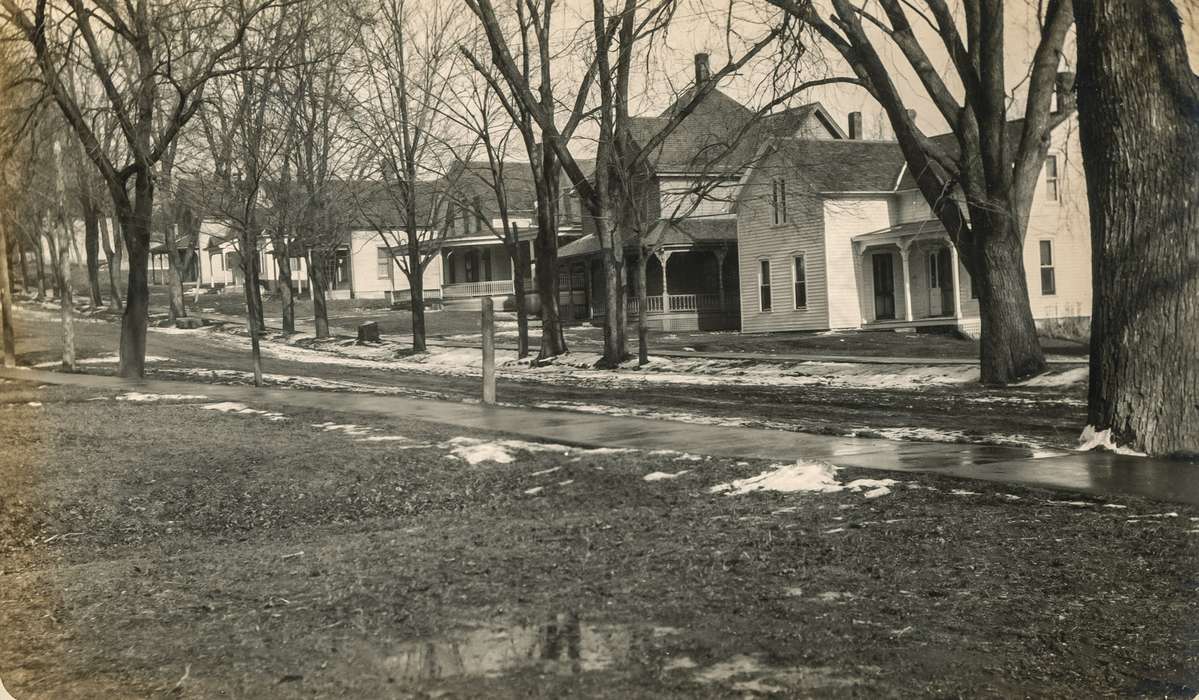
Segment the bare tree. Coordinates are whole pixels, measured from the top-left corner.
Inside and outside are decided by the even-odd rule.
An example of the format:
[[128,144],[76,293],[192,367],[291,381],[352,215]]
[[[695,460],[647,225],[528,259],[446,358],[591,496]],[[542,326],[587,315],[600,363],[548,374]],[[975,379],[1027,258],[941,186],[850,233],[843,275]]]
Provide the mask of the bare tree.
[[365,21],[359,38],[364,74],[363,97],[357,104],[358,131],[378,168],[376,175],[386,186],[374,189],[374,194],[386,202],[385,210],[397,215],[390,217],[398,228],[375,221],[375,228],[408,281],[410,291],[413,350],[420,352],[426,349],[426,336],[423,279],[426,267],[435,254],[442,230],[439,223],[441,189],[421,182],[445,176],[449,134],[439,106],[446,101],[455,62],[454,12],[446,2],[417,3],[406,0],[382,0],[377,13]]
[[[234,51],[257,16],[274,2],[196,4],[182,0],[170,0],[152,5],[145,0],[126,3],[87,3],[83,0],[68,0],[66,7],[51,6],[48,0],[34,0],[32,12],[14,0],[0,0],[0,4],[33,48],[43,82],[105,182],[129,252],[130,272],[121,334],[119,374],[125,377],[143,376],[149,301],[147,272],[155,186],[153,168],[200,107],[205,86],[213,77],[246,69],[236,63]],[[64,77],[66,65],[86,66],[88,77],[102,85],[108,107],[117,118],[130,158],[128,163],[115,162],[103,146]],[[164,103],[167,116],[156,130],[155,107]],[[116,59],[120,54],[133,57],[128,63]]]
[[[1071,0],[1049,0],[1044,4],[1040,39],[1033,53],[1022,122],[1010,123],[1005,67],[1004,9],[1002,0],[964,0],[965,37],[947,0],[923,0],[923,6],[902,0],[877,0],[885,18],[846,0],[832,0],[834,14],[826,21],[811,0],[768,0],[807,25],[847,62],[864,87],[883,106],[915,182],[959,251],[979,297],[982,336],[980,352],[981,380],[1002,385],[1042,372],[1046,366],[1031,313],[1023,261],[1024,240],[1036,182],[1050,144],[1050,132],[1074,110],[1068,76],[1060,84],[1057,76],[1064,40],[1072,23]],[[952,130],[955,144],[934,141],[921,132],[898,91],[894,70],[881,58],[875,37],[880,35],[900,50],[918,77],[922,88]],[[912,26],[912,18],[932,28],[951,59],[952,78],[963,85],[964,100],[957,96],[930,58]],[[1055,89],[1059,95],[1058,110],[1050,112]]]
[[1093,299],[1088,420],[1094,430],[1111,431],[1113,442],[1157,455],[1199,456],[1199,179],[1199,79],[1191,69],[1177,8],[1168,0],[1074,0],[1078,28],[1078,98],[1080,135],[1090,208],[1093,258]]
[[55,234],[58,238],[55,254],[55,264],[58,281],[58,294],[62,323],[62,366],[66,371],[76,371],[73,296],[71,286],[70,263],[70,251],[73,234],[73,227],[68,211],[66,180],[66,162],[64,158],[62,141],[67,134],[61,133],[55,136],[52,147],[53,153],[53,169],[55,176]]
[[482,24],[491,52],[492,61],[516,100],[542,130],[545,144],[554,150],[588,212],[604,258],[606,302],[602,366],[614,367],[627,357],[624,252],[625,242],[634,235],[632,213],[642,202],[631,201],[617,183],[639,167],[637,154],[654,151],[711,92],[719,81],[737,72],[785,32],[786,23],[778,24],[734,53],[731,47],[728,63],[713,75],[712,81],[693,90],[688,98],[643,144],[633,144],[629,136],[630,92],[638,43],[659,35],[670,24],[677,4],[669,0],[621,0],[613,10],[602,0],[593,0],[588,49],[594,56],[599,131],[594,180],[581,169],[570,144],[562,138],[552,111],[545,107],[531,89],[515,59],[491,0],[466,0]]

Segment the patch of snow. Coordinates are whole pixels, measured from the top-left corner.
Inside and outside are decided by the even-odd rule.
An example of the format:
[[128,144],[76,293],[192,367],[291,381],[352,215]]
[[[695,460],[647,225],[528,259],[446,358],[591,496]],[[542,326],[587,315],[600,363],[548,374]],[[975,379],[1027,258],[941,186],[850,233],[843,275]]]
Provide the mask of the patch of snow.
[[473,466],[486,462],[505,464],[513,462],[515,458],[501,442],[480,440],[474,438],[456,437],[444,444],[451,449],[452,454]]
[[134,392],[127,392],[114,398],[119,401],[141,402],[176,401],[206,400],[209,396],[196,394],[161,394]]
[[663,665],[663,670],[667,671],[692,669],[697,667],[697,663],[689,657],[683,656],[666,661]]
[[558,481],[558,486],[566,486],[571,484],[574,483],[574,479],[569,479],[559,482]]
[[528,495],[535,495],[543,491],[544,487],[539,486],[531,488],[525,490],[524,493]]
[[834,476],[838,468],[828,463],[800,461],[792,465],[774,465],[770,470],[751,477],[713,486],[709,489],[709,493],[724,493],[728,495],[741,495],[757,491],[795,492],[799,491],[816,492],[839,492],[845,487]]
[[360,438],[356,442],[405,442],[409,441],[409,438],[403,436],[389,435],[383,435],[379,436],[373,435]]
[[1146,456],[1144,453],[1116,444],[1110,430],[1095,431],[1094,426],[1088,425],[1084,429],[1079,439],[1078,451],[1087,451],[1099,449],[1123,455],[1138,456]]
[[1013,385],[1021,387],[1063,387],[1086,382],[1089,376],[1089,367],[1078,367],[1059,372],[1046,373]]
[[1046,505],[1078,507],[1091,507],[1097,504],[1084,501],[1070,501],[1048,500],[1046,501]]
[[539,476],[549,474],[560,470],[562,467],[555,467],[546,469],[531,473],[530,476]]
[[236,402],[216,402],[218,403],[206,404],[198,407],[202,409],[244,415],[251,415],[260,416],[272,421],[280,421],[287,420],[287,417],[280,413],[273,412],[250,408],[244,404]]
[[36,401],[30,401],[26,404],[31,407],[41,407],[44,405],[40,402]]
[[689,473],[689,470],[683,470],[676,473],[670,473],[657,471],[644,475],[643,480],[648,481],[654,481],[674,479],[686,474]]
[[[82,365],[117,364],[120,360],[119,355],[113,354],[96,357],[76,359],[76,363]],[[144,358],[147,363],[156,363],[173,362],[170,358],[148,355]],[[60,366],[62,360],[55,360],[36,364],[31,367],[35,368],[44,368]]]
[[825,531],[825,534],[833,534],[843,532],[845,531],[845,528],[834,528]]
[[963,489],[952,489],[950,492],[951,495],[962,496],[970,496],[981,495],[981,493]]
[[1104,505],[1105,508],[1118,509],[1126,509],[1127,507],[1126,505],[1118,504],[1113,504],[1109,503]]
[[211,333],[212,328],[209,326],[203,326],[196,328],[181,328],[173,326],[157,326],[148,328],[149,331],[160,334],[175,335],[184,335],[207,334]]
[[324,423],[312,424],[312,427],[321,429],[326,432],[339,432],[352,437],[356,437],[365,436],[373,432],[377,432],[377,429],[353,424],[339,424],[332,422],[326,422]]

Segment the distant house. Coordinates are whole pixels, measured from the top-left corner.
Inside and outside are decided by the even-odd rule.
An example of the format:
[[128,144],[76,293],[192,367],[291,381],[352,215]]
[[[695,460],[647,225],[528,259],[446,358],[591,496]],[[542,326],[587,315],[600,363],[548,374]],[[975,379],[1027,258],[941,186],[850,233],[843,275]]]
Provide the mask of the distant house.
[[[915,185],[895,141],[830,140],[776,139],[763,147],[763,157],[744,177],[737,204],[741,323],[743,332],[951,326],[973,334],[979,330],[978,301],[954,246]],[[1081,158],[1069,119],[1052,133],[1052,144],[1034,197],[1025,244],[1025,265],[1033,315],[1037,319],[1089,316],[1091,303],[1089,223]]]
[[[484,160],[457,163],[446,177],[453,185],[447,201],[448,220],[445,237],[441,241],[441,291],[447,305],[478,308],[480,298],[492,297],[505,306],[511,306],[515,265],[523,255],[528,267],[526,293],[533,309],[537,305],[533,274],[537,263],[534,242],[538,235],[536,190],[531,164],[523,162],[508,162],[503,164],[502,187],[507,203],[507,215],[519,243],[518,252],[505,242],[502,215],[497,201],[491,165]],[[569,241],[581,236],[581,216],[577,200],[567,177],[561,176],[558,235],[560,241]],[[581,166],[589,169],[590,165],[585,162]]]
[[[740,273],[737,216],[734,209],[744,174],[752,167],[764,138],[795,137],[810,139],[844,139],[845,135],[819,103],[808,104],[761,116],[714,88],[646,158],[647,171],[635,188],[645,196],[641,243],[652,252],[646,268],[647,324],[652,328],[674,330],[738,328]],[[599,242],[593,232],[561,249],[560,256],[569,266],[573,297],[588,301],[587,316],[598,318],[605,312],[605,280]],[[657,117],[637,117],[630,120],[631,137],[638,145],[647,145],[677,111],[692,100],[692,87]],[[627,301],[629,319],[637,318],[635,261],[637,240],[626,241]],[[696,85],[710,81],[706,54],[696,55]]]

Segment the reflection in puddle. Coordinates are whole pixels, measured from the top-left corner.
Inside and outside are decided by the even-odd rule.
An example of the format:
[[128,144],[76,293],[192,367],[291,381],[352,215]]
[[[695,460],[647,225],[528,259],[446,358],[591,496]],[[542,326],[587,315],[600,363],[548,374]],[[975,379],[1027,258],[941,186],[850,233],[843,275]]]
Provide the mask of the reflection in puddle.
[[384,668],[397,679],[424,680],[466,676],[496,676],[515,671],[530,669],[548,673],[569,674],[596,671],[627,665],[643,660],[655,638],[675,633],[673,629],[663,628],[581,624],[577,613],[552,616],[546,623],[538,625],[476,628],[443,639],[401,644],[381,661]]

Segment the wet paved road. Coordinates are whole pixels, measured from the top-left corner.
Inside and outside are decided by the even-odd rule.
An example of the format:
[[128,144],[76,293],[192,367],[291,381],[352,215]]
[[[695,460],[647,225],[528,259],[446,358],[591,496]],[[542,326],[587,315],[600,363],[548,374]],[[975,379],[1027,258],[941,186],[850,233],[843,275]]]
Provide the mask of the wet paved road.
[[402,416],[459,427],[502,432],[538,440],[590,447],[626,447],[649,450],[666,449],[722,457],[825,461],[838,466],[943,475],[1108,496],[1139,496],[1161,501],[1199,505],[1199,465],[1095,452],[1034,459],[1030,450],[1018,448],[836,437],[777,430],[688,424],[681,422],[585,414],[574,412],[508,407],[490,407],[443,401],[291,389],[282,390],[188,382],[153,380],[133,382],[114,377],[21,370],[0,370],[1,377],[28,381],[112,389],[131,388],[152,392],[194,394],[276,408],[290,406]]

